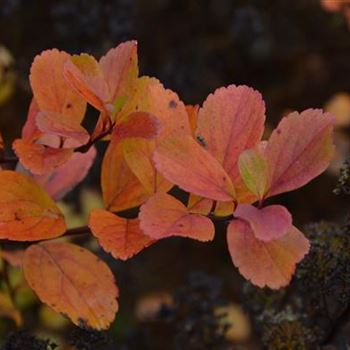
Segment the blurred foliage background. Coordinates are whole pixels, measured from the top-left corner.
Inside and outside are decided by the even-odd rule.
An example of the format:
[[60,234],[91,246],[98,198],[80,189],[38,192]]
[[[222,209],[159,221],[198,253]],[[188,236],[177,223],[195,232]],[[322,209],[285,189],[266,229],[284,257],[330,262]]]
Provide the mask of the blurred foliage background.
[[[338,226],[313,227],[312,234],[335,235],[336,245],[339,233],[348,235],[343,222],[349,208],[349,198],[333,194],[339,169],[349,154],[350,100],[350,37],[347,0],[150,0],[0,0],[0,129],[10,152],[11,141],[19,135],[31,98],[28,76],[33,57],[45,49],[55,47],[73,53],[88,52],[98,57],[110,48],[127,39],[138,39],[141,73],[159,78],[165,86],[177,92],[186,104],[202,103],[208,94],[218,87],[232,83],[252,86],[263,94],[266,102],[268,123],[272,128],[286,112],[310,107],[330,110],[337,115],[336,142],[338,149],[336,158],[329,171],[301,190],[281,196],[278,203],[286,205],[293,214],[296,225],[300,227],[319,220],[336,222]],[[246,285],[234,269],[226,248],[222,227],[218,224],[215,242],[203,244],[183,239],[169,239],[158,243],[127,262],[120,262],[101,252],[102,257],[109,262],[116,274],[121,292],[121,309],[110,332],[111,344],[100,334],[73,334],[68,322],[40,305],[25,286],[19,272],[14,268],[10,277],[21,292],[18,301],[24,316],[24,327],[59,344],[65,344],[59,349],[73,349],[69,343],[74,343],[76,349],[131,349],[298,349],[316,349],[315,344],[323,343],[322,336],[339,349],[334,337],[312,329],[303,322],[311,315],[301,315],[301,296],[305,291],[297,291],[292,302],[284,296],[297,288],[266,296]],[[62,205],[72,225],[83,222],[88,208],[101,206],[99,191],[99,165],[104,151],[101,146],[99,160],[87,179]],[[0,310],[15,321],[0,321],[0,345],[4,346],[5,336],[20,321],[9,300],[0,296]],[[338,320],[334,315],[316,327],[327,329]],[[339,265],[333,261],[340,253],[336,252],[330,257],[319,258],[333,259],[329,274],[334,274]],[[266,311],[273,304],[281,307],[263,316],[262,307]],[[310,294],[321,287],[317,281],[307,289]],[[41,342],[34,349],[50,349],[50,344]],[[29,334],[22,334],[24,341],[33,342]],[[259,321],[268,326],[269,332],[259,325]],[[337,270],[342,279],[347,272]],[[344,332],[341,345],[348,341]],[[223,309],[224,317],[216,314]],[[295,339],[306,340],[300,345]],[[345,309],[349,299],[346,294]],[[344,322],[335,326],[344,327]]]

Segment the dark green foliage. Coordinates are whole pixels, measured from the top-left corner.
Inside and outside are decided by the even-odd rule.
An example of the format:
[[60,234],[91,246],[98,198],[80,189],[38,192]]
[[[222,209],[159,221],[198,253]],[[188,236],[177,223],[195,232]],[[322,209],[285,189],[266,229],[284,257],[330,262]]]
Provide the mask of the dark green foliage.
[[341,194],[345,194],[349,195],[350,193],[350,159],[347,159],[344,163],[340,171],[340,173],[337,184],[333,192],[338,195]]
[[93,330],[84,329],[76,327],[72,333],[69,339],[70,345],[74,346],[76,350],[106,350],[107,346],[111,344],[111,339],[106,333]]
[[35,337],[31,335],[25,331],[17,331],[19,332],[14,332],[8,335],[5,341],[5,343],[1,350],[53,350],[57,348],[56,344],[52,343],[48,340],[42,340]]
[[198,350],[213,349],[217,350],[232,349],[232,344],[230,345],[225,336],[229,326],[220,321],[224,315],[219,315],[214,311],[218,307],[228,303],[221,298],[222,285],[219,279],[202,273],[192,273],[189,277],[187,283],[176,290],[173,295],[174,305],[163,307],[160,317],[167,322],[174,332],[174,341],[176,349]]
[[322,222],[316,224],[308,225],[304,230],[311,243],[310,252],[298,267],[296,276],[292,282],[286,289],[279,291],[274,291],[256,288],[249,284],[244,289],[244,296],[248,309],[253,317],[255,328],[266,348],[276,350],[299,349],[314,349],[322,345],[332,343],[348,320],[350,296],[350,237],[349,224],[339,225]]

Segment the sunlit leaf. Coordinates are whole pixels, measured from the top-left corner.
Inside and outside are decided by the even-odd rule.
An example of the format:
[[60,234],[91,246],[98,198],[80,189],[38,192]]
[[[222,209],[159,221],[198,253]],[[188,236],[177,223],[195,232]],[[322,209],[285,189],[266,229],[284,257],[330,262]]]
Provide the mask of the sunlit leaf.
[[114,318],[118,308],[117,298],[119,294],[114,277],[108,266],[96,256],[89,251],[76,245],[68,243],[60,243],[48,242],[30,246],[26,251],[23,262],[23,266],[25,277],[29,285],[36,293],[40,299],[56,311],[65,315],[71,319],[73,323],[79,326],[100,330],[108,328]]
[[268,188],[269,174],[268,164],[264,156],[254,149],[250,149],[245,151],[240,155],[238,164],[241,177],[250,191],[260,199],[264,197],[265,193]]
[[115,103],[119,96],[127,99],[130,94],[131,94],[138,76],[137,41],[127,41],[108,51],[106,55],[102,57],[99,62],[101,69],[103,73],[110,92],[111,100]]
[[69,61],[71,56],[65,52],[55,49],[44,51],[35,58],[31,68],[30,77],[30,81],[34,96],[40,110],[43,111],[53,112],[74,119],[77,124],[81,122],[86,110],[86,103],[82,97],[73,90],[63,77],[63,68],[66,62]]
[[12,171],[0,171],[0,238],[21,241],[28,241],[51,238],[59,236],[65,232],[66,228],[63,216],[54,202],[45,191],[44,192],[34,180],[22,174]]
[[66,61],[63,71],[63,74],[68,83],[79,93],[85,98],[87,102],[102,112],[108,112],[108,106],[105,105],[111,102],[111,95],[103,73],[99,64],[94,57],[87,54],[73,55],[70,60]]

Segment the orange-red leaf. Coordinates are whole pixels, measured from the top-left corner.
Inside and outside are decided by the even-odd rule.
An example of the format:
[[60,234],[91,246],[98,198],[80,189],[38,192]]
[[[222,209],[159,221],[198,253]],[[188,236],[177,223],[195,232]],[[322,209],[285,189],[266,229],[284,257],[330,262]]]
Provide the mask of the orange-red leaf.
[[78,92],[94,107],[102,112],[104,111],[108,111],[106,104],[108,103],[112,103],[110,92],[103,73],[99,64],[94,57],[87,54],[73,55],[72,58],[66,62],[63,72],[64,76],[72,87]]
[[199,109],[199,105],[186,105],[186,110],[187,112],[190,125],[193,136],[195,136],[195,132],[197,127],[198,113]]
[[21,241],[28,241],[51,238],[59,236],[65,232],[66,228],[63,216],[59,209],[51,198],[39,186],[34,180],[22,174],[12,171],[0,171],[0,238]]
[[52,172],[55,169],[67,161],[71,156],[74,150],[70,149],[62,149],[54,148],[43,145],[30,142],[23,139],[16,139],[13,144],[13,148],[15,152],[23,166],[29,170],[34,174],[41,175]]
[[106,208],[111,211],[119,211],[135,207],[144,202],[149,196],[140,182],[131,170],[124,159],[123,148],[123,143],[116,141],[111,141],[105,154],[102,165],[101,182],[103,197]]
[[34,96],[40,110],[52,112],[72,118],[77,123],[81,122],[86,110],[86,103],[82,97],[73,90],[63,77],[63,68],[65,64],[71,57],[68,53],[54,49],[44,51],[35,58],[31,68],[30,77],[30,81]]
[[101,57],[99,63],[110,91],[110,97],[114,103],[117,97],[129,97],[138,76],[137,41],[129,41],[120,44],[115,48],[109,50],[105,56]]
[[140,222],[140,226],[144,233],[155,239],[159,239],[174,236],[178,236],[190,238],[202,241],[208,241],[214,238],[215,229],[213,224],[210,219],[198,214],[191,214],[188,210],[182,203],[173,197],[165,193],[158,193],[153,196],[144,204],[141,207],[139,215]]
[[114,132],[113,137],[120,140],[128,138],[137,138],[152,139],[156,137],[159,131],[160,127],[160,123],[158,119],[153,115],[149,113],[145,112],[135,112],[130,114],[128,120],[124,122],[117,124]]
[[320,110],[307,109],[301,113],[294,112],[283,118],[277,127],[273,132],[269,140],[264,153],[268,162],[270,170],[270,188],[268,194],[270,196],[296,189],[304,185],[324,171],[328,166],[333,155],[334,151],[332,136],[334,118],[328,113],[324,113]]
[[214,93],[209,95],[199,111],[198,115],[196,135],[204,140],[206,149],[215,157],[224,168],[234,182],[239,175],[237,162],[240,154],[246,149],[253,148],[260,140],[264,129],[265,113],[265,106],[260,93],[246,86],[240,86],[230,85],[230,86],[217,89]]
[[227,238],[229,251],[233,262],[243,276],[254,284],[260,287],[268,286],[273,289],[278,289],[288,285],[295,270],[296,265],[305,255],[309,250],[309,242],[297,228],[293,227],[284,237],[268,242],[264,242],[256,238],[249,224],[242,220],[232,220],[228,227]]
[[36,181],[45,189],[50,196],[56,200],[60,200],[70,191],[86,177],[96,157],[96,151],[95,147],[91,147],[89,151],[85,153],[76,152],[67,162],[57,168],[51,173],[40,176],[35,176]]
[[108,328],[114,318],[118,308],[117,298],[119,294],[114,277],[108,266],[88,250],[69,243],[58,243],[48,242],[30,246],[26,251],[23,261],[23,266],[25,277],[29,285],[36,293],[40,299],[55,310],[69,317],[73,323],[79,326],[100,330]]
[[157,168],[164,177],[187,191],[214,200],[231,201],[235,198],[235,193],[233,185],[229,176],[215,158],[201,146],[190,136],[178,136],[177,135],[168,138],[156,148],[153,159]]
[[142,77],[137,80],[134,93],[130,95],[117,117],[119,124],[129,123],[137,111],[145,112],[156,116],[160,121],[160,129],[154,141],[137,138],[125,138],[120,142],[114,138],[110,144],[105,155],[102,166],[102,186],[103,194],[107,208],[112,211],[116,211],[140,205],[155,191],[168,191],[173,185],[165,180],[156,170],[152,161],[152,154],[156,143],[168,137],[171,133],[184,134],[191,134],[185,107],[176,94],[170,90],[165,89],[157,79]]
[[292,227],[292,216],[286,208],[280,205],[270,205],[260,209],[248,204],[240,204],[235,211],[235,216],[248,222],[256,238],[266,242],[282,237],[290,231]]
[[127,260],[138,253],[145,248],[152,244],[155,240],[144,234],[140,228],[138,219],[126,219],[118,216],[108,211],[100,209],[95,209],[90,213],[89,220],[89,226],[92,232],[97,239],[104,250],[112,254],[115,259]]

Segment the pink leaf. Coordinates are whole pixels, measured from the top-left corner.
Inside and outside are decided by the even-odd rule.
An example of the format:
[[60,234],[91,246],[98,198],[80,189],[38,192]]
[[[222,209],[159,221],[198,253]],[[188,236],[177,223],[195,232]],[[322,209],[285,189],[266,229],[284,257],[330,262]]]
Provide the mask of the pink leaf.
[[239,156],[245,149],[254,148],[261,138],[264,129],[265,113],[265,106],[260,93],[246,86],[239,86],[232,85],[215,90],[214,94],[210,94],[199,111],[197,125],[196,136],[203,138],[206,149],[219,161],[234,182],[239,175],[237,163]]
[[86,129],[84,128],[72,118],[50,112],[43,113],[39,113],[36,118],[36,123],[39,129],[44,133],[52,135],[55,135],[66,138],[68,140],[77,147],[86,144],[89,140],[90,136]]
[[306,184],[311,180],[323,172],[328,166],[333,156],[334,149],[332,137],[334,118],[328,113],[324,113],[320,110],[308,109],[301,113],[294,112],[283,118],[277,127],[273,132],[266,147],[265,154],[270,170],[270,182],[271,186],[267,196],[271,196],[296,189]]
[[249,224],[242,220],[233,220],[229,225],[227,235],[228,248],[233,262],[243,276],[254,284],[262,288],[267,286],[273,289],[278,289],[288,285],[295,270],[296,264],[301,261],[308,252],[310,246],[308,241],[299,230],[292,226],[290,232],[281,238],[268,242],[264,242],[256,238]]
[[215,158],[201,146],[190,136],[173,136],[166,140],[156,148],[153,159],[158,170],[166,179],[176,184],[186,191],[208,198],[215,200],[230,201],[234,200],[235,192],[232,183],[228,175]]
[[280,205],[272,205],[259,209],[251,205],[246,204],[238,205],[238,206],[235,212],[235,216],[248,222],[256,238],[266,242],[282,237],[290,231],[292,227],[292,219],[291,215],[286,208]]
[[34,176],[37,181],[53,199],[60,200],[86,177],[96,157],[96,150],[93,146],[88,152],[84,153],[77,152],[64,164],[54,170],[54,172],[41,176]]

